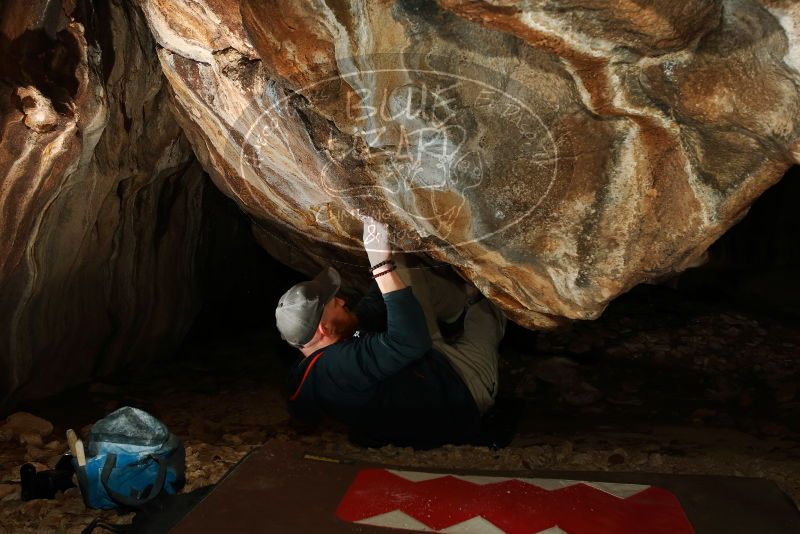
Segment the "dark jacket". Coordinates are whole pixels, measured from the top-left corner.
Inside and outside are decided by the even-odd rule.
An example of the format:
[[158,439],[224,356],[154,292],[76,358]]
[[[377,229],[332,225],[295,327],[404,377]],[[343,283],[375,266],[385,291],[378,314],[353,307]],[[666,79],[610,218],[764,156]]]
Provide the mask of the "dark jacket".
[[467,387],[444,355],[433,348],[422,308],[409,286],[382,295],[374,282],[369,292],[361,299],[354,311],[359,318],[359,330],[351,337],[321,349],[300,360],[292,369],[289,406],[292,414],[301,418],[331,417],[352,426],[357,440],[375,446],[386,443],[423,448],[433,447],[448,443],[463,443],[476,435],[480,421],[480,414]]

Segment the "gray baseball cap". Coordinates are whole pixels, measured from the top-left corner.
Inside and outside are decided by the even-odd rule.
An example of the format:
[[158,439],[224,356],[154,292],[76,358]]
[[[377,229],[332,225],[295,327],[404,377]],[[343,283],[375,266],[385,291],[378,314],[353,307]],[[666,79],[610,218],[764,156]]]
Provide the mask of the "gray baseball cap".
[[338,272],[332,267],[327,267],[312,280],[299,283],[291,288],[280,298],[276,311],[276,324],[282,338],[294,346],[300,348],[313,338],[323,312],[324,306],[338,293],[341,283],[341,278]]

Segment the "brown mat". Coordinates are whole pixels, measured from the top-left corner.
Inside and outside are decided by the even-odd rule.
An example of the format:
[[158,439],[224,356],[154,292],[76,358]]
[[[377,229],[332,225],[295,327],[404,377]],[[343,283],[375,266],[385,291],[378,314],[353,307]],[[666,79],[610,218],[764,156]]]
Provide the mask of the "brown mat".
[[[351,462],[345,459],[326,461],[295,444],[273,440],[247,457],[226,476],[211,493],[183,518],[173,531],[177,533],[262,532],[311,532],[326,533],[349,532],[388,532],[394,529],[348,522],[338,517],[348,517],[347,500],[358,496],[356,480],[362,481],[366,475],[392,476],[384,467]],[[488,479],[475,478],[476,475],[530,479],[538,486],[525,486],[517,480],[503,483],[516,484],[516,491],[545,493],[537,487],[558,488],[559,492],[587,491],[600,495],[608,501],[620,502],[626,491],[631,495],[644,488],[652,488],[675,501],[688,530],[703,534],[727,533],[794,534],[800,532],[800,513],[791,501],[773,482],[761,479],[713,476],[688,476],[634,473],[590,472],[493,472],[466,470],[450,471],[426,468],[401,468],[409,471],[431,473],[451,473],[459,477],[432,477],[447,480],[452,488],[454,484],[485,486]],[[429,522],[422,524],[407,515],[393,512],[382,519],[411,528],[415,526],[441,528]],[[619,532],[621,523],[605,522],[594,506],[591,511],[595,526],[591,532]],[[639,510],[639,516],[624,513],[613,517],[614,521],[631,521],[643,516]],[[578,532],[578,526],[571,529],[559,523],[562,530],[541,530],[548,532]],[[584,513],[573,511],[570,521],[589,513],[588,507]],[[498,532],[495,521],[485,531]],[[652,506],[652,497],[638,500]],[[577,499],[587,506],[586,497],[572,497]],[[476,527],[475,522],[466,522],[464,527]],[[577,485],[566,481],[588,481]],[[531,514],[530,508],[516,508]],[[552,511],[549,504],[541,511]],[[600,488],[603,492],[592,492],[592,488]],[[505,532],[515,531],[512,524]]]

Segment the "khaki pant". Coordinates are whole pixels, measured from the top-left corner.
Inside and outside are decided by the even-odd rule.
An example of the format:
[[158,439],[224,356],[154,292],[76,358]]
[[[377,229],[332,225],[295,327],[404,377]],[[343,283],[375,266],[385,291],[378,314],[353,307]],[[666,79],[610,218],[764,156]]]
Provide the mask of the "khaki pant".
[[464,320],[464,333],[452,344],[445,342],[439,330],[437,319],[451,322],[459,317],[468,299],[462,283],[455,282],[434,273],[430,268],[423,265],[407,266],[404,255],[395,255],[399,276],[408,285],[423,308],[434,348],[444,354],[462,378],[472,394],[481,413],[492,407],[498,390],[498,346],[504,334],[507,320],[501,311],[486,298],[469,307]]

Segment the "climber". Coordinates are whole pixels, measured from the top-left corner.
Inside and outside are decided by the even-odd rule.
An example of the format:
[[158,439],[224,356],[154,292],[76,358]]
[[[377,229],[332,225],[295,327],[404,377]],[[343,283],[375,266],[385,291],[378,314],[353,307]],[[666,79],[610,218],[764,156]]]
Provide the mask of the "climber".
[[[295,417],[314,420],[327,416],[349,425],[352,429],[351,438],[365,445],[378,446],[386,443],[421,448],[469,442],[478,432],[482,415],[493,405],[497,393],[498,345],[505,332],[506,317],[470,284],[458,283],[414,264],[410,256],[391,251],[387,226],[369,217],[361,217],[364,224],[363,241],[370,263],[373,283],[353,311],[339,293],[341,278],[335,269],[327,267],[312,280],[295,285],[280,298],[276,311],[276,323],[283,339],[301,351],[302,357],[291,372],[289,407]],[[457,337],[446,339],[441,332],[463,323],[463,328]]]

